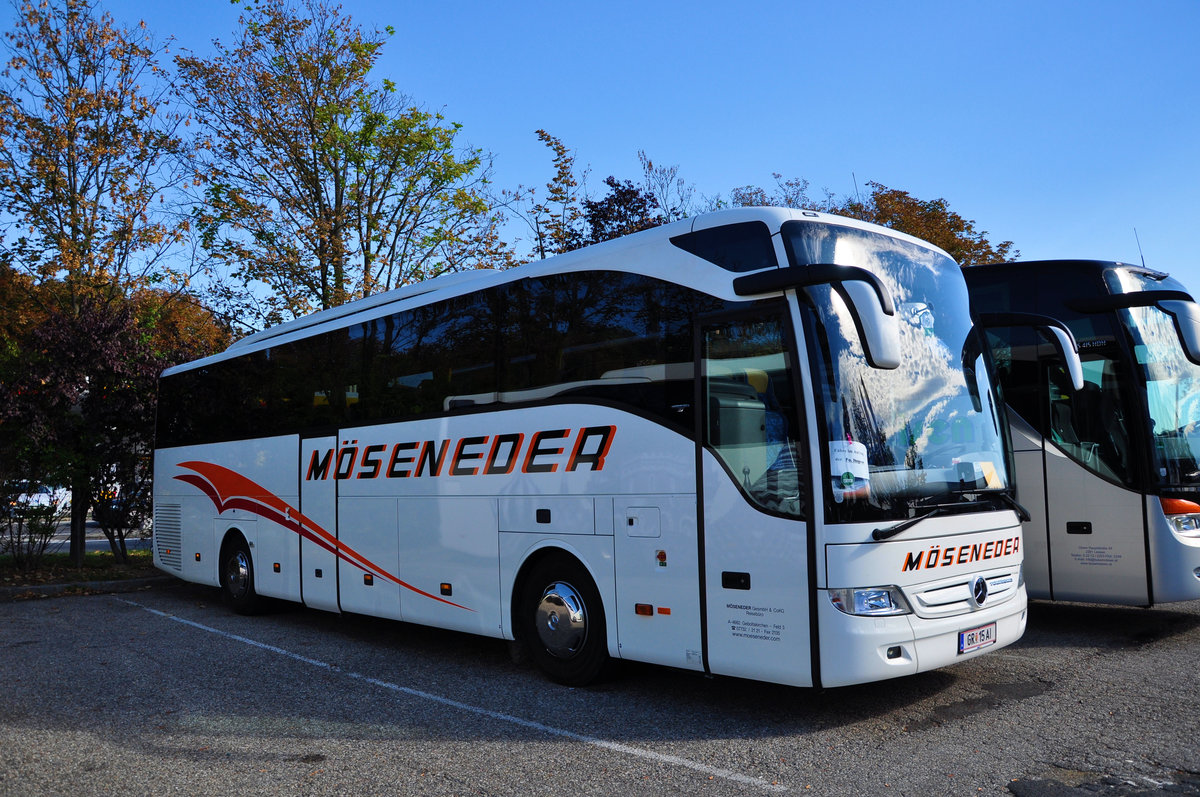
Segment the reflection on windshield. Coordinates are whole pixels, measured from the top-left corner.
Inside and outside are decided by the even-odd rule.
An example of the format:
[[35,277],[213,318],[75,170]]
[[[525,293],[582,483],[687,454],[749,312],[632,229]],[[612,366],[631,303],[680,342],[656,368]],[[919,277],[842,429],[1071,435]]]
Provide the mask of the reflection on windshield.
[[926,248],[878,234],[830,225],[797,223],[785,229],[794,262],[862,266],[881,277],[895,299],[900,320],[901,364],[896,370],[872,369],[866,363],[852,313],[835,289],[823,285],[808,290],[814,312],[808,323],[818,369],[818,406],[824,406],[828,446],[827,513],[832,521],[870,520],[908,516],[916,506],[975,499],[981,492],[1008,487],[1002,437],[985,364],[969,317],[967,293],[956,264],[945,256]]
[[[1144,384],[1148,413],[1146,420],[1153,443],[1152,479],[1162,487],[1195,487],[1200,485],[1200,429],[1200,367],[1186,359],[1174,320],[1154,305],[1118,311],[1120,318],[1132,338],[1139,377]],[[1186,291],[1183,285],[1164,274],[1136,268],[1122,267],[1105,271],[1105,279],[1113,293],[1131,293],[1141,291]],[[1133,412],[1125,412],[1132,420]]]
[[1157,481],[1164,486],[1197,486],[1200,482],[1197,462],[1200,453],[1200,368],[1185,358],[1172,318],[1155,307],[1142,307],[1123,312],[1135,342],[1134,351],[1145,386]]

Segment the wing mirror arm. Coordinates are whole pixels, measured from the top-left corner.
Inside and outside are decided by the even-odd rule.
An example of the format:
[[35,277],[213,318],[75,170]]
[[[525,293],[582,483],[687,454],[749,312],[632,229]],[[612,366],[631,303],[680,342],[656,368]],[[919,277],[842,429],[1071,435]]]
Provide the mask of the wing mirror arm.
[[1048,337],[1065,364],[1074,390],[1079,392],[1084,386],[1083,370],[1077,341],[1069,329],[1059,320],[1049,316],[1029,313],[986,313],[977,315],[976,324],[982,328],[1022,326],[1035,328]]
[[733,282],[734,290],[740,297],[800,288],[821,284],[829,284],[839,293],[850,307],[868,364],[875,368],[888,370],[897,368],[900,363],[900,336],[894,301],[886,286],[878,276],[864,268],[831,264],[807,264],[765,270],[736,278]]
[[1157,304],[1160,309],[1171,317],[1188,360],[1195,364],[1200,364],[1200,307],[1194,301],[1172,300],[1161,300]]

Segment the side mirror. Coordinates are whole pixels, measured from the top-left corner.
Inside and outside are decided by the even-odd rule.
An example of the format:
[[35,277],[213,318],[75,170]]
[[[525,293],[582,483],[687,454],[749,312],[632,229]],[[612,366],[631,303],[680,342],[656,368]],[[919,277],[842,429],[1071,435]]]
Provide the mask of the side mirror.
[[1070,302],[1068,306],[1080,312],[1091,313],[1138,307],[1156,306],[1171,317],[1187,358],[1195,364],[1200,364],[1200,308],[1187,292],[1176,290],[1152,290],[1081,300]]
[[851,310],[868,363],[871,367],[888,370],[897,368],[901,362],[899,324],[895,311],[895,305],[890,293],[878,276],[864,268],[829,264],[796,265],[757,272],[733,280],[734,291],[740,296],[760,294],[829,283],[845,299]]
[[1036,328],[1049,338],[1059,356],[1065,363],[1074,390],[1079,391],[1084,387],[1083,371],[1077,342],[1070,330],[1060,320],[1047,316],[1029,313],[986,313],[978,315],[976,322],[982,327],[1021,326]]
[[1161,300],[1157,305],[1161,310],[1171,316],[1188,360],[1195,364],[1200,364],[1200,307],[1194,301],[1174,300]]
[[[834,284],[850,305],[869,366],[874,368],[888,370],[898,368],[901,362],[899,324],[893,308],[890,295],[881,284],[879,291],[866,281],[849,280]],[[887,301],[883,301],[880,297],[886,297]]]

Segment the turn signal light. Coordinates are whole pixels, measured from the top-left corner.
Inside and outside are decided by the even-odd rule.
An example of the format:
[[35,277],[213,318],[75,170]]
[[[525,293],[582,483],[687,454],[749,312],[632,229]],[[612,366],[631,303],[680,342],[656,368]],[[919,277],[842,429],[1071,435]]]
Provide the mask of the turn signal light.
[[1168,515],[1183,514],[1200,514],[1200,504],[1189,500],[1176,498],[1160,497],[1160,502],[1162,506],[1164,513]]
[[650,604],[644,604],[640,603],[635,605],[635,613],[640,616],[653,616],[654,612],[654,607]]

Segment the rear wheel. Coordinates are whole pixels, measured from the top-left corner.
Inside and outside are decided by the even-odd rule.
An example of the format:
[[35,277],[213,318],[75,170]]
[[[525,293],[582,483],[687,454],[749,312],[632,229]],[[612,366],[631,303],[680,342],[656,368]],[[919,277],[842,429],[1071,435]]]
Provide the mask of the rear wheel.
[[223,596],[236,613],[247,615],[256,613],[259,605],[259,599],[255,591],[254,585],[252,556],[247,542],[239,534],[230,539],[223,548],[221,560],[221,584]]
[[598,680],[605,672],[609,663],[605,617],[599,593],[586,569],[575,559],[563,554],[554,554],[536,564],[524,583],[520,612],[523,638],[529,649],[530,657],[551,680],[568,686],[583,686]]

